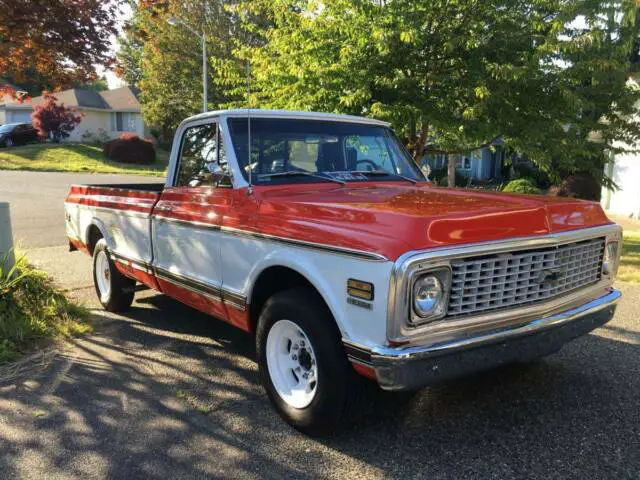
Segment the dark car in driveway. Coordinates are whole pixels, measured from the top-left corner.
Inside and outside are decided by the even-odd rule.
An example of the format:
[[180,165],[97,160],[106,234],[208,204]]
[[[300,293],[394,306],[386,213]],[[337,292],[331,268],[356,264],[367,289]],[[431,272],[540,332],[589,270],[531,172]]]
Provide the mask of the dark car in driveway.
[[0,126],[0,147],[10,147],[16,145],[23,145],[30,142],[34,142],[38,140],[38,134],[36,129],[31,124],[23,123],[11,123]]

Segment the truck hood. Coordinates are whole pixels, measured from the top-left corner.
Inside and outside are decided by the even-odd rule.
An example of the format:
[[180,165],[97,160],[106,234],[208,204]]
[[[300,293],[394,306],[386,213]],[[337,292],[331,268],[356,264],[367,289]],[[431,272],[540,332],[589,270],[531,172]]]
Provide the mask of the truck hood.
[[259,191],[260,213],[257,223],[263,232],[277,236],[378,253],[394,260],[407,251],[547,234],[611,223],[598,203],[556,197],[504,194],[462,189],[444,189],[425,184],[416,185],[368,183],[341,187],[310,185],[283,188],[267,187]]

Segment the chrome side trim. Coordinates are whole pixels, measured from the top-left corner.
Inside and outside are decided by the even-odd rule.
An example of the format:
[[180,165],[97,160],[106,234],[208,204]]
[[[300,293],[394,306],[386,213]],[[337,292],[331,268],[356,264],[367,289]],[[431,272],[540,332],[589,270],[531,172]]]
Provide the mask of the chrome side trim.
[[187,227],[204,230],[213,230],[218,231],[222,228],[218,225],[195,221],[179,219],[155,214],[150,218],[158,223],[164,223],[175,224],[180,226]]
[[247,298],[241,293],[216,285],[208,284],[198,280],[169,271],[160,267],[153,266],[145,261],[131,258],[115,252],[109,252],[113,260],[154,275],[158,278],[198,294],[203,295],[212,300],[218,302],[222,302],[244,312],[247,307]]
[[459,339],[452,341],[422,346],[415,346],[403,348],[396,348],[384,346],[376,347],[370,350],[372,363],[390,363],[414,361],[424,358],[454,353],[471,349],[488,344],[502,342],[520,336],[532,334],[559,326],[581,317],[612,307],[619,301],[622,295],[620,291],[612,288],[607,294],[583,304],[565,311],[533,320],[525,324],[504,329],[491,331],[481,335]]
[[220,302],[222,301],[222,297],[221,288],[216,285],[212,285],[178,274],[169,271],[156,266],[154,266],[154,270],[157,277],[181,287],[186,288],[197,293],[203,294],[215,299]]
[[476,327],[484,323],[503,324],[516,320],[544,314],[568,303],[596,295],[612,285],[613,279],[603,276],[602,280],[593,286],[577,290],[573,294],[529,306],[494,311],[483,314],[449,320],[445,319],[417,327],[407,327],[410,304],[410,290],[408,286],[414,273],[438,266],[444,261],[462,257],[466,258],[512,251],[522,249],[555,246],[598,237],[622,237],[622,229],[616,224],[601,226],[535,237],[524,237],[506,240],[494,241],[450,247],[445,247],[422,251],[413,251],[405,253],[396,260],[392,269],[389,288],[387,327],[387,340],[398,343],[421,343],[433,336],[443,335],[448,331],[460,330]]
[[294,239],[238,229],[231,227],[222,226],[196,221],[177,219],[155,214],[151,215],[145,213],[115,208],[91,206],[73,203],[68,204],[73,205],[79,208],[98,211],[117,212],[124,215],[148,219],[149,218],[159,223],[169,223],[176,224],[181,226],[205,230],[221,231],[228,234],[247,238],[262,239],[290,245],[359,258],[364,260],[381,262],[388,261],[388,258],[383,255],[377,253],[343,247],[332,246],[330,245]]
[[381,254],[343,247],[332,246],[325,244],[294,239],[282,237],[261,233],[248,231],[226,226],[222,226],[220,231],[238,236],[255,239],[263,239],[285,244],[306,248],[314,249],[337,254],[355,257],[365,260],[374,261],[388,261],[388,258]]
[[222,302],[242,311],[246,311],[247,301],[244,295],[217,285],[208,284],[201,281],[166,270],[159,267],[153,267],[154,271],[157,278],[167,281],[179,287],[184,288],[197,294],[203,295],[212,300],[218,302]]
[[109,213],[113,213],[116,212],[123,215],[132,217],[136,217],[148,219],[150,216],[150,214],[131,210],[114,208],[101,206],[95,206],[80,204],[72,202],[65,202],[65,207],[68,206],[91,211],[101,211]]
[[153,272],[149,263],[142,260],[131,258],[114,251],[109,251],[109,254],[113,261],[118,261],[118,262],[132,267],[145,272],[145,273],[152,274]]
[[231,227],[204,223],[196,221],[177,219],[154,214],[151,218],[159,223],[169,223],[191,228],[206,230],[220,231],[227,234],[246,238],[267,240],[285,244],[293,245],[298,247],[309,248],[337,254],[351,256],[372,261],[388,261],[386,257],[380,254],[342,247],[339,247],[318,243],[299,240],[266,234],[239,229]]
[[[88,184],[73,184],[70,188],[76,187],[81,188],[105,189],[116,192],[131,193],[132,189],[101,185],[99,184],[94,185]],[[160,195],[160,191],[154,190],[149,190],[135,189],[136,192],[141,193]],[[150,183],[147,185],[164,185],[164,182],[159,182],[157,183]],[[157,178],[162,179],[162,176]]]

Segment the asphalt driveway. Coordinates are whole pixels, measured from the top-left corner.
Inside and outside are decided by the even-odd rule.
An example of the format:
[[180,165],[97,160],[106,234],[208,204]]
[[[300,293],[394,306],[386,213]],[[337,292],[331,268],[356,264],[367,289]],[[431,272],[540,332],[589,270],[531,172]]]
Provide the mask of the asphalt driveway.
[[[534,364],[507,367],[427,388],[410,395],[372,393],[361,419],[336,438],[312,440],[287,427],[275,414],[259,384],[251,337],[163,296],[147,292],[138,295],[133,307],[126,315],[110,315],[98,308],[90,282],[90,260],[79,253],[66,253],[63,242],[32,250],[30,255],[75,296],[95,308],[96,332],[57,351],[46,351],[25,362],[0,369],[0,478],[346,478],[640,478],[640,286],[620,285],[625,297],[612,323],[566,346],[562,351]],[[34,231],[17,229],[18,235],[46,235],[34,225]],[[5,199],[5,172],[0,171],[0,199]],[[16,217],[23,210],[15,209],[14,225],[25,220]],[[61,198],[50,197],[47,202],[62,202]],[[47,173],[37,181],[48,183]]]

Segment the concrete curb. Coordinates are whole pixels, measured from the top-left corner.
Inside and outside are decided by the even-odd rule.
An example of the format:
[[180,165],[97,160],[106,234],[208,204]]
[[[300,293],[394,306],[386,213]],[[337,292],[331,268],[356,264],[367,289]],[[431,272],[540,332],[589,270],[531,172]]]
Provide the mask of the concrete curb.
[[13,240],[11,224],[10,209],[10,204],[7,202],[0,202],[0,264],[4,258],[4,268],[6,272],[11,269],[15,263],[15,253],[13,247]]

